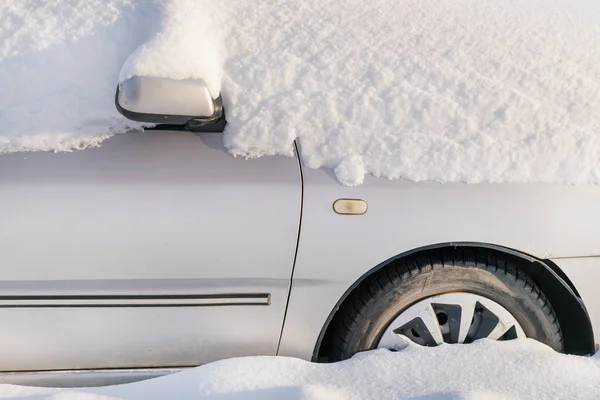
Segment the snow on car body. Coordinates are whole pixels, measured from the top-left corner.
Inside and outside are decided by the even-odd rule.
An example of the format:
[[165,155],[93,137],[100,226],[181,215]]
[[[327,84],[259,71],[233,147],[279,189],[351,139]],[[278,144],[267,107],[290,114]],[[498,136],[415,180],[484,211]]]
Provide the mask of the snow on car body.
[[[24,25],[4,24],[14,30],[0,54],[0,82],[8,95],[1,97],[0,166],[0,316],[3,322],[0,341],[2,379],[40,384],[40,380],[76,379],[67,384],[97,384],[141,378],[229,357],[268,354],[290,355],[310,360],[342,360],[371,347],[401,348],[407,339],[426,346],[528,336],[566,353],[589,354],[594,351],[600,316],[594,277],[600,253],[596,239],[600,230],[597,120],[598,89],[597,2],[571,3],[563,0],[541,7],[537,1],[440,4],[432,0],[389,3],[303,2],[301,12],[284,1],[254,3],[228,2],[212,14],[207,2],[179,0],[151,3],[146,7],[114,0],[104,13],[89,11],[86,2],[67,4],[68,13],[53,19],[36,9]],[[60,34],[40,39],[34,29],[41,20]],[[30,8],[22,6],[4,10],[11,21]],[[75,149],[86,149],[70,153],[24,152]],[[117,80],[116,107],[125,119],[111,105]],[[60,374],[64,371],[89,371],[84,374]],[[158,123],[154,130],[138,130]]]

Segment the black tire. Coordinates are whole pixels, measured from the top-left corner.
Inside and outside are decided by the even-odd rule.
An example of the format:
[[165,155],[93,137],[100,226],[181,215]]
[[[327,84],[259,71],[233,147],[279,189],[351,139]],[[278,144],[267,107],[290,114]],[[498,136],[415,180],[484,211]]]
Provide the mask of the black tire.
[[518,322],[527,336],[546,344],[557,351],[563,351],[563,343],[561,330],[553,309],[546,297],[535,283],[516,266],[516,260],[476,254],[458,249],[453,251],[443,252],[433,256],[417,256],[395,261],[366,279],[350,296],[340,309],[333,323],[329,355],[331,361],[337,361],[349,358],[358,352],[376,348],[381,336],[392,321],[404,310],[420,300],[436,295],[454,292],[466,292],[480,295],[496,302],[509,311]]

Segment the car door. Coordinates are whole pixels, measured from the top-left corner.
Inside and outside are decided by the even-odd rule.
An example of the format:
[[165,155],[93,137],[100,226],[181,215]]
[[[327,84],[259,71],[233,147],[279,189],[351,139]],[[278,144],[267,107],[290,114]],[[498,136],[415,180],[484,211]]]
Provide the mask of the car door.
[[301,185],[298,158],[274,157],[252,160],[236,159],[225,152],[220,134],[179,132],[149,131],[118,135],[105,141],[101,147],[66,153],[21,153],[0,155],[0,355],[0,371],[190,366],[232,356],[275,355],[281,331],[298,236],[301,202]]

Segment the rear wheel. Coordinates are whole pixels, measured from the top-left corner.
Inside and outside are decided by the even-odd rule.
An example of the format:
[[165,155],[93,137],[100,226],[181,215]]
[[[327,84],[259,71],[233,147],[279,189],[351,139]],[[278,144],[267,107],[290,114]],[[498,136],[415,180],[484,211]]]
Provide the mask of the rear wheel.
[[529,337],[544,343],[558,351],[563,349],[561,329],[551,305],[537,285],[510,260],[490,256],[485,263],[476,261],[474,256],[464,255],[458,257],[453,253],[428,259],[424,262],[415,258],[392,264],[377,272],[361,285],[344,304],[334,322],[330,356],[332,361],[345,359],[360,351],[382,347],[396,350],[406,344],[401,335],[420,345],[433,346],[443,343],[467,343],[483,338],[498,340],[508,340],[520,337]]

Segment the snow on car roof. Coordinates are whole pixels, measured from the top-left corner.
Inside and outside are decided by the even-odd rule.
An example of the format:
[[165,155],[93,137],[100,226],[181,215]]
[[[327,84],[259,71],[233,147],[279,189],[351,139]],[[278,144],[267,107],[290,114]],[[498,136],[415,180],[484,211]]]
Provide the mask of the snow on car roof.
[[428,0],[383,1],[309,0],[298,2],[283,0],[240,1],[182,0],[135,2],[124,0],[48,1],[18,0],[0,10],[0,151],[39,150],[65,150],[96,145],[111,135],[142,126],[123,119],[113,107],[116,82],[134,74],[167,77],[205,79],[213,93],[222,91],[229,123],[224,134],[224,144],[234,156],[292,155],[292,142],[299,137],[305,166],[332,168],[343,185],[360,185],[366,173],[389,178],[473,182],[543,182],[600,185],[600,2],[593,0],[458,0],[451,2]]

